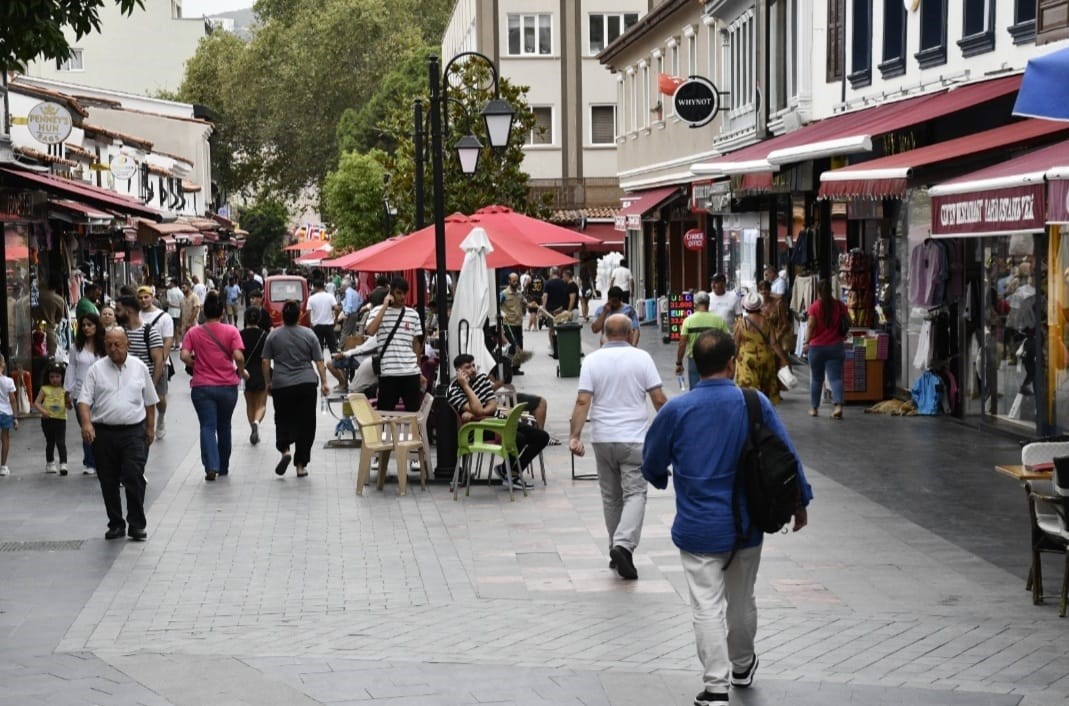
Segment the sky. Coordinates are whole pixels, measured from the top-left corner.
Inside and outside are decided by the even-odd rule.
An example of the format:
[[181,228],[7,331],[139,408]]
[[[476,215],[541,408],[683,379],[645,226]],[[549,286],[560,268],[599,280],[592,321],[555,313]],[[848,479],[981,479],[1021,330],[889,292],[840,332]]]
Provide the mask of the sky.
[[216,14],[233,10],[251,8],[255,0],[184,0],[182,3],[182,12],[183,16],[190,18]]

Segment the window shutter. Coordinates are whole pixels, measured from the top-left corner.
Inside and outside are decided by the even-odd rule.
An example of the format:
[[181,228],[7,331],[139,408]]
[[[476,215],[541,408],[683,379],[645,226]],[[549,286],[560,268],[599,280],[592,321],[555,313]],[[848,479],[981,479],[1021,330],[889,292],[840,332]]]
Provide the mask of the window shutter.
[[613,106],[593,106],[591,110],[591,144],[613,144],[615,140],[615,110]]
[[827,66],[826,81],[831,82],[843,79],[845,17],[845,6],[846,0],[828,0],[827,15],[828,19],[827,40]]
[[1036,31],[1036,44],[1042,44],[1064,38],[1069,36],[1069,0],[1037,0]]

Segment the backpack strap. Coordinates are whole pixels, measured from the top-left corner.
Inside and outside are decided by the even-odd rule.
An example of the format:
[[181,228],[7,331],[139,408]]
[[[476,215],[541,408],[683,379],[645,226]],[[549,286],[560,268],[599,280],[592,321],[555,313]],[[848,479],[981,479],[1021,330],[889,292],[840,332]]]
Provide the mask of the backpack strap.
[[[744,539],[749,536],[749,531],[744,531],[741,510],[741,499],[742,475],[738,464],[737,464],[732,493],[732,511],[735,528],[735,542],[730,555],[722,570],[726,571],[733,560]],[[755,390],[748,388],[740,388],[747,411],[748,427],[748,436],[743,448],[742,456],[745,456],[763,422],[762,412],[759,399]]]

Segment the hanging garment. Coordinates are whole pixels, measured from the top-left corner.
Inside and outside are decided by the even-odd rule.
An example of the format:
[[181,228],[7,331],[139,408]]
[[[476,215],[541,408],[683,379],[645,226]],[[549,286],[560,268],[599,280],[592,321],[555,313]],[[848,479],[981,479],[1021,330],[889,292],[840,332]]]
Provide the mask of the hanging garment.
[[917,346],[913,360],[913,367],[920,370],[924,370],[928,368],[930,363],[931,339],[932,335],[931,331],[932,321],[924,321],[921,328],[917,341]]
[[911,395],[919,415],[933,416],[939,414],[942,394],[942,384],[939,378],[930,370],[926,370],[914,383],[911,389]]

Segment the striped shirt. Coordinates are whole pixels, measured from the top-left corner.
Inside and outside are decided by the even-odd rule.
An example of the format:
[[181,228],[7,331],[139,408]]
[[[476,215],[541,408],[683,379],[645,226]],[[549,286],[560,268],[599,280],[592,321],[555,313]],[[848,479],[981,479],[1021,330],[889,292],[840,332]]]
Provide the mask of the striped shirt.
[[[163,340],[158,330],[147,323],[139,328],[126,330],[129,343],[128,354],[133,356],[142,361],[149,370],[150,374],[154,373],[154,366],[150,353],[150,349],[163,348]],[[146,338],[145,331],[149,332]]]
[[[470,383],[470,387],[482,405],[486,405],[495,399],[494,386],[485,373],[478,373]],[[459,414],[463,413],[469,406],[469,400],[467,394],[455,378],[450,384],[447,391],[447,400],[450,406]]]
[[[413,341],[415,337],[424,335],[417,310],[407,307],[403,308],[387,307],[379,327],[375,334],[378,344],[378,351],[381,356],[381,377],[398,377],[420,374],[419,361],[413,347]],[[386,348],[385,344],[398,320],[402,316],[401,322]],[[369,320],[373,321],[377,316],[382,306],[377,306],[369,314]]]

